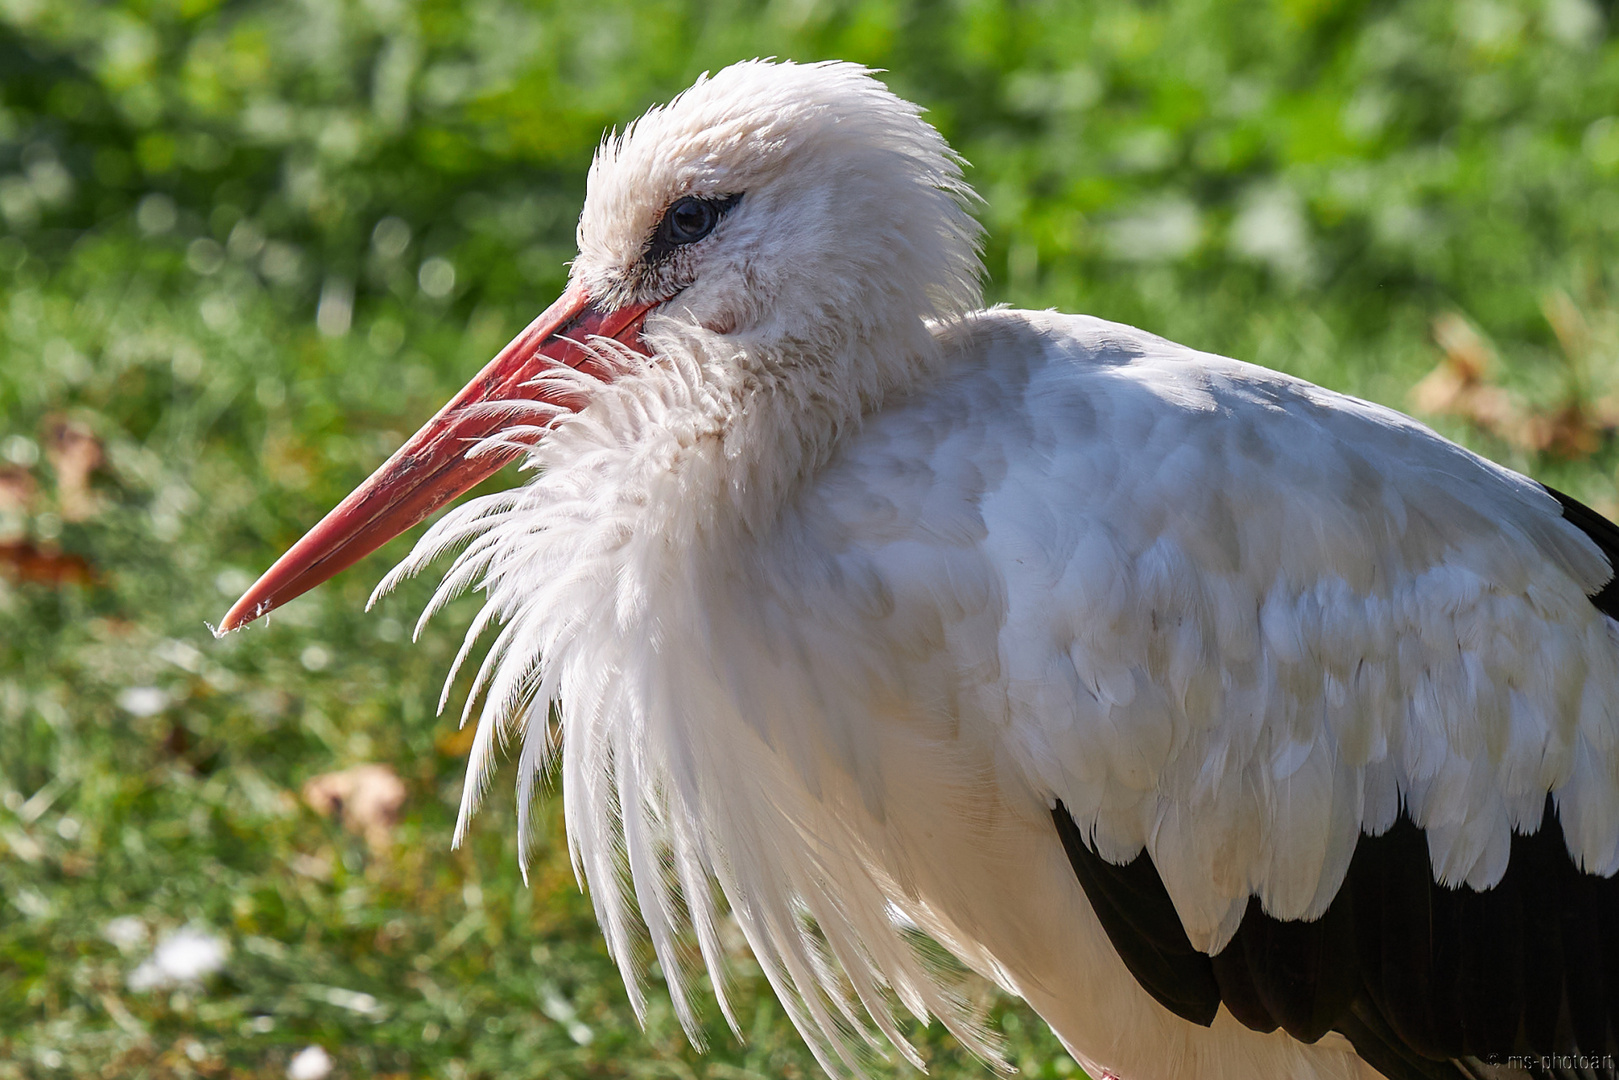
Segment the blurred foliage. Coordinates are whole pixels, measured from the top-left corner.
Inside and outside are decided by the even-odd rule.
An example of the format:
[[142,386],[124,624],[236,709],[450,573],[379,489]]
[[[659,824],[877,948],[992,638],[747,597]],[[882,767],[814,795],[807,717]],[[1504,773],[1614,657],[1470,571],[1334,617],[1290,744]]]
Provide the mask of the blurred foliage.
[[[708,1056],[685,1047],[663,1001],[640,1033],[570,873],[554,808],[531,888],[517,875],[508,798],[486,811],[467,849],[447,851],[466,744],[429,707],[467,613],[464,605],[409,645],[419,585],[364,617],[364,595],[402,543],[291,606],[268,627],[215,643],[203,625],[553,296],[563,282],[586,164],[600,135],[725,62],[754,55],[861,60],[919,103],[968,159],[985,204],[990,298],[1097,313],[1397,405],[1439,359],[1428,328],[1439,318],[1451,373],[1441,429],[1611,511],[1616,453],[1607,426],[1561,438],[1535,416],[1600,415],[1615,387],[1619,57],[1612,4],[1583,0],[1135,0],[1131,2],[600,0],[588,5],[518,0],[0,0],[0,1076],[279,1076],[298,1048],[320,1042],[347,1076],[809,1076],[814,1067],[749,965],[739,958],[744,1044],[713,1021]],[[408,792],[391,844],[370,844],[312,810],[297,794],[310,778],[365,761],[391,764]],[[137,993],[127,979],[147,947],[105,935],[120,915],[157,934],[190,924],[222,933],[232,949],[223,973],[201,987]],[[995,1000],[1011,1059],[1030,1076],[1059,1077],[1075,1069],[1032,1013]],[[985,1074],[936,1030],[920,1034],[940,1076]],[[1456,401],[1510,401],[1513,424],[1481,424]],[[1479,389],[1485,351],[1505,399]]]

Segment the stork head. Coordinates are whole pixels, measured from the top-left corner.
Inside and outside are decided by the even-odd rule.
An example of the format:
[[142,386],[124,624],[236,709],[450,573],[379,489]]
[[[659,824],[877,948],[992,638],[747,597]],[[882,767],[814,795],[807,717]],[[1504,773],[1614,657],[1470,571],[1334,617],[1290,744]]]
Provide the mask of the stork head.
[[572,279],[607,307],[652,302],[665,314],[768,347],[858,337],[900,320],[948,313],[976,304],[978,293],[977,225],[961,206],[969,191],[962,182],[958,160],[917,107],[893,95],[864,68],[846,63],[803,65],[749,61],[701,79],[667,106],[653,110],[601,146],[590,171]]
[[955,315],[976,304],[979,294],[978,226],[963,207],[972,194],[961,178],[960,161],[915,106],[895,96],[858,64],[746,62],[723,69],[604,141],[592,164],[577,236],[579,248],[566,291],[362,485],[287,552],[226,614],[218,633],[236,629],[326,580],[480,482],[522,452],[520,447],[490,453],[487,441],[512,424],[513,403],[543,401],[565,413],[589,407],[586,383],[545,378],[565,366],[606,381],[619,375],[591,339],[608,339],[656,361],[661,343],[683,335],[725,339],[731,355],[787,357],[805,378],[885,380],[883,372],[848,368],[851,355],[901,368],[926,319]]

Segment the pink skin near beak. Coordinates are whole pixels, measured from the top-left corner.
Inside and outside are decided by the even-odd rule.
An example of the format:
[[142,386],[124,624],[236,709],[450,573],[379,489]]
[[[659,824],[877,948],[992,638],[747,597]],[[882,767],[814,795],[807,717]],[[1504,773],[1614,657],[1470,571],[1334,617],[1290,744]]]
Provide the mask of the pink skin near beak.
[[583,287],[573,285],[498,354],[479,374],[363,483],[285,553],[229,610],[215,633],[221,635],[241,627],[330,578],[422,520],[521,455],[520,447],[468,458],[465,453],[483,439],[507,428],[511,419],[497,408],[477,407],[513,400],[542,400],[572,410],[584,404],[576,396],[533,381],[558,366],[572,367],[607,380],[612,374],[581,345],[593,338],[610,338],[634,350],[643,351],[640,335],[651,302],[604,312],[591,307]]

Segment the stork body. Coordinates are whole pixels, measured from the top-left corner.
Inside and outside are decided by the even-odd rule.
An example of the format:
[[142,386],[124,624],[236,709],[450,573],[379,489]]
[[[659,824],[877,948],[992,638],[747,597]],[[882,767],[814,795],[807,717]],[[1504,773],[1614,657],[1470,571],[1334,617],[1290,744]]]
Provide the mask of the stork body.
[[[726,70],[607,144],[593,169],[570,292],[398,457],[239,603],[226,628],[285,598],[427,504],[404,497],[467,460],[442,434],[476,413],[484,462],[521,450],[537,475],[521,489],[468,503],[434,526],[396,575],[464,543],[435,604],[472,585],[488,595],[468,642],[495,623],[461,830],[507,733],[519,737],[520,815],[559,737],[570,844],[636,1002],[635,935],[648,933],[689,1028],[678,937],[687,923],[720,986],[715,879],[768,977],[828,1069],[857,1065],[849,1027],[861,1011],[904,1050],[885,991],[988,1051],[970,1017],[906,938],[913,925],[1036,1008],[1086,1067],[1130,1078],[1455,1076],[1514,1052],[1611,1052],[1619,1020],[1619,890],[1619,630],[1610,588],[1619,533],[1592,513],[1388,410],[1094,318],[999,310],[975,313],[977,263],[958,168],[937,134],[857,67],[747,64]],[[583,317],[607,327],[593,344],[568,331]],[[489,387],[538,355],[542,369]]]

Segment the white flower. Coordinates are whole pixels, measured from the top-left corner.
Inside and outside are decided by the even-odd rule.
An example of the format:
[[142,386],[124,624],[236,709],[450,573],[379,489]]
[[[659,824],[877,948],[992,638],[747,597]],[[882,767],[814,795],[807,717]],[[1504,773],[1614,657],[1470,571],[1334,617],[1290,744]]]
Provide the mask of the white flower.
[[170,934],[158,943],[151,957],[141,963],[131,974],[128,981],[130,989],[137,992],[166,988],[182,984],[196,984],[222,969],[229,950],[228,944],[223,938],[203,929],[187,927]]
[[128,915],[112,918],[102,929],[103,936],[121,951],[126,953],[146,943],[148,936],[148,931],[144,922],[136,916]]
[[333,1064],[328,1052],[320,1045],[311,1045],[295,1054],[288,1064],[287,1073],[288,1080],[324,1080],[332,1072]]
[[143,718],[154,715],[164,710],[170,702],[169,694],[159,688],[146,686],[127,688],[118,695],[118,705],[134,716]]

